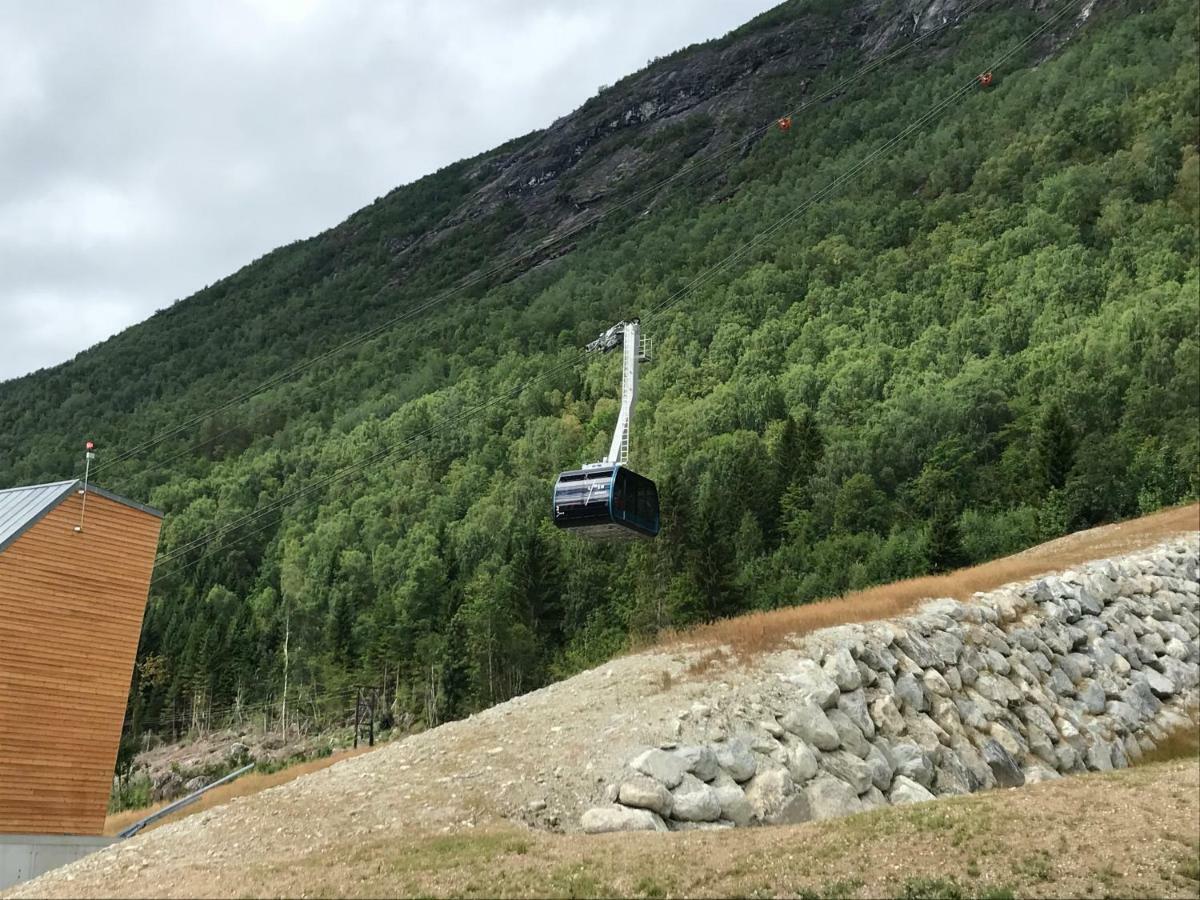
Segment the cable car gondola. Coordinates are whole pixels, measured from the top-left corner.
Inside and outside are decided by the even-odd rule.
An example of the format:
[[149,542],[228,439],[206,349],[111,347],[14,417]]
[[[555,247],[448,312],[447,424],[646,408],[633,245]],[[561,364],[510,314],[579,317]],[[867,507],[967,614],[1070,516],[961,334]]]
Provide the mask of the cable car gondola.
[[554,487],[554,525],[596,540],[614,540],[652,538],[658,534],[660,526],[658,495],[654,482],[619,464],[597,466],[560,473]]
[[623,346],[622,393],[620,411],[609,452],[603,461],[561,473],[555,483],[553,503],[553,521],[556,526],[594,540],[627,540],[656,537],[660,528],[659,504],[657,490],[653,481],[634,472],[625,465],[628,454],[631,417],[637,393],[638,364],[648,357],[647,346],[641,341],[639,322],[633,320],[615,325],[586,347],[591,352],[606,352]]

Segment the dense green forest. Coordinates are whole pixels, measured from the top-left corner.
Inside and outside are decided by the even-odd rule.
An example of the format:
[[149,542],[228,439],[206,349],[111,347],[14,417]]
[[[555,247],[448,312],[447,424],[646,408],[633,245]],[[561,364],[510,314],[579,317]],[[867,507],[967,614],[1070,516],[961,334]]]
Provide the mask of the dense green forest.
[[[130,709],[134,730],[164,727],[179,714],[280,703],[285,674],[292,708],[311,708],[354,684],[380,685],[393,712],[430,724],[467,713],[597,662],[661,630],[993,558],[1067,531],[1192,499],[1200,493],[1200,170],[1198,40],[1194,0],[1141,5],[1112,0],[1022,52],[925,128],[662,311],[654,312],[700,274],[830,183],[1032,31],[1048,14],[995,3],[775,129],[572,238],[570,251],[462,290],[423,313],[101,471],[98,482],[166,510],[163,554],[227,525],[229,529],[160,565],[149,602]],[[512,234],[531,240],[552,233],[516,202],[498,203],[397,262],[401,249],[460,207],[491,159],[524,152],[536,134],[397,190],[325,234],[281,249],[65,365],[0,385],[0,482],[59,478],[73,470],[76,439],[95,435],[112,455],[246,390],[513,252]],[[612,322],[639,314],[656,350],[643,375],[630,464],[659,483],[665,530],[652,544],[599,546],[556,531],[547,517],[554,474],[604,455],[617,410],[619,359],[579,355],[579,347]],[[763,78],[756,98],[721,118],[697,113],[663,127],[615,131],[590,150],[595,156],[654,150],[653,168],[622,184],[615,201],[678,169],[713,133],[739,133],[850,73],[865,59],[855,50],[824,66]],[[727,50],[802,14],[845,28],[839,3],[789,3],[713,45]],[[686,65],[702,48],[689,48],[604,91],[578,113],[637,93],[640,77]],[[342,468],[390,450],[385,459],[337,479]],[[559,174],[564,193],[582,172]],[[316,486],[274,509],[276,499]]]

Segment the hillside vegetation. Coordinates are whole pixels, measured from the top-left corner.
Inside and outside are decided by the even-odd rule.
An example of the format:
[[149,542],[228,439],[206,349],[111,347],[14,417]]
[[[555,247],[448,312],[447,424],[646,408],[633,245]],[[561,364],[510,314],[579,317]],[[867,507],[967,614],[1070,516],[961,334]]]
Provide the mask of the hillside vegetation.
[[[260,510],[264,513],[162,565],[150,598],[131,707],[135,731],[280,700],[286,663],[291,708],[311,712],[334,692],[359,683],[382,685],[392,710],[430,724],[465,714],[611,655],[663,629],[790,604],[992,558],[1074,529],[1192,499],[1200,493],[1198,42],[1194,3],[1098,2],[1084,22],[1072,15],[930,125],[664,311],[650,314],[700,274],[830,183],[1029,34],[1049,13],[989,2],[829,100],[797,113],[792,129],[734,139],[832,85],[877,52],[908,40],[915,3],[852,6],[815,0],[784,5],[719,41],[678,53],[604,91],[563,122],[390,193],[329,232],[279,250],[62,366],[0,385],[0,483],[60,478],[73,469],[77,439],[94,435],[111,456],[253,387],[581,222],[579,210],[616,208],[605,220],[270,388],[99,474],[99,482],[165,509],[164,553]],[[611,322],[637,314],[655,343],[655,361],[644,370],[631,464],[659,483],[666,527],[654,544],[601,548],[555,532],[547,518],[554,473],[602,455],[616,414],[617,359],[577,357],[579,347]],[[614,207],[691,161],[697,167],[640,202]],[[323,483],[347,465],[392,449],[383,462]]]

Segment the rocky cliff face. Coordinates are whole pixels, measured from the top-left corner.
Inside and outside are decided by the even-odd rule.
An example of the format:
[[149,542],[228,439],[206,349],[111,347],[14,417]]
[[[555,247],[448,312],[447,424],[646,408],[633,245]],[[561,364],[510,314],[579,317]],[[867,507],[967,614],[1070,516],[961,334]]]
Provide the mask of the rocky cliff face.
[[[658,179],[676,174],[682,166],[728,153],[741,139],[743,153],[762,135],[752,132],[777,115],[804,102],[809,80],[838,60],[871,61],[917,38],[932,38],[965,25],[972,16],[987,15],[992,0],[903,0],[899,3],[868,1],[824,9],[815,4],[785,4],[723,38],[670,55],[601,92],[573,113],[515,143],[509,151],[490,154],[475,162],[468,176],[478,186],[468,200],[420,238],[394,248],[400,257],[443,238],[462,223],[493,213],[504,204],[512,204],[522,217],[521,234],[540,233],[550,242],[588,226],[598,210],[634,195]],[[1084,20],[1067,20],[1044,39],[1047,51]],[[942,53],[937,40],[912,46],[904,55],[918,58]],[[717,196],[723,187],[719,171],[706,173]],[[656,192],[630,206],[635,214],[653,203]],[[1035,0],[1028,5],[1041,13],[1048,4]],[[570,250],[559,246],[546,257]],[[790,86],[784,96],[778,92],[781,84]]]
[[625,777],[608,787],[608,803],[585,811],[580,822],[585,831],[712,827],[799,822],[999,787],[1015,787],[1065,774],[1125,767],[1194,717],[1200,682],[1200,543],[1199,535],[1140,554],[1093,563],[1077,570],[979,595],[965,603],[950,599],[930,601],[915,615],[894,621],[832,628],[807,637],[778,683],[764,683],[691,710],[674,737],[629,759]]

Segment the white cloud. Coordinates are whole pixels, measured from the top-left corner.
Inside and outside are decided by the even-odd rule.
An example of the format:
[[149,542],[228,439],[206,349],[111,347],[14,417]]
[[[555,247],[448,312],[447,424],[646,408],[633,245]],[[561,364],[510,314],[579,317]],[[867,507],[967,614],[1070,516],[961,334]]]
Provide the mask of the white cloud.
[[241,0],[235,2],[131,0],[118,4],[41,4],[0,0],[0,324],[0,379],[57,362],[215,280],[274,247],[323,230],[399,184],[548,124],[654,56],[724,33],[773,4],[772,0],[612,0],[602,3],[577,0],[403,0]]

